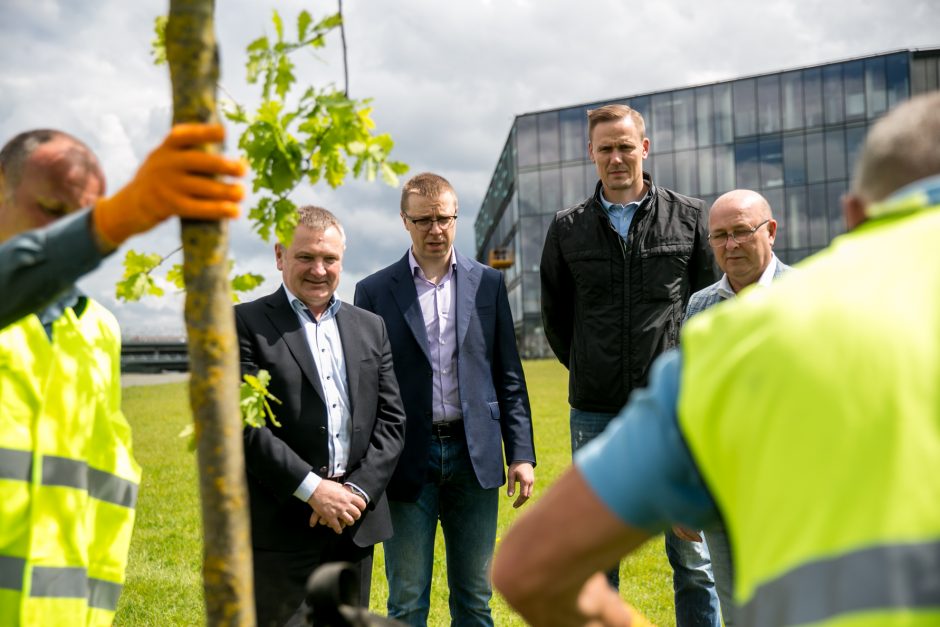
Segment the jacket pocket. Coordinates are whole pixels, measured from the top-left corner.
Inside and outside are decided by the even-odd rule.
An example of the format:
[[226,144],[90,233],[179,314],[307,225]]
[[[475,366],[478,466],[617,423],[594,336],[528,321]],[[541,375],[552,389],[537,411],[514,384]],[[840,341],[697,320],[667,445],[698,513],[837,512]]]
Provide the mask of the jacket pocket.
[[498,420],[500,417],[500,410],[498,402],[487,402],[491,418],[494,420]]
[[683,244],[662,244],[640,251],[642,274],[642,285],[644,301],[678,300],[688,273],[687,268],[692,252],[692,246],[690,242]]

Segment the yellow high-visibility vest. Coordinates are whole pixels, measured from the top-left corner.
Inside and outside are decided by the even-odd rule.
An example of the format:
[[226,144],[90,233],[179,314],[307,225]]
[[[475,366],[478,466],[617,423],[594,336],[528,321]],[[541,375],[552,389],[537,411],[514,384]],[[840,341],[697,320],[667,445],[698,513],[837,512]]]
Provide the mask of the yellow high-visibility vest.
[[851,626],[940,625],[940,255],[940,205],[909,214],[883,217],[837,239],[829,249],[800,265],[800,272],[694,317],[683,330],[683,365],[678,422],[694,459],[725,523],[731,546],[739,624],[765,626],[802,624]]
[[141,473],[132,453],[130,428],[120,409],[120,335],[115,318],[90,298],[79,315],[70,308],[54,323],[51,341],[36,315],[29,315],[0,331],[0,626],[111,625],[123,583]]

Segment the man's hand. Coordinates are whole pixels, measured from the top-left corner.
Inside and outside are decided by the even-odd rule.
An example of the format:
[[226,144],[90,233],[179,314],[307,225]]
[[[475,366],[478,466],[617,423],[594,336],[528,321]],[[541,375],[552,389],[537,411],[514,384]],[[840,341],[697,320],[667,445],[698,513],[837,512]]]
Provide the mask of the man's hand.
[[619,593],[611,587],[603,573],[596,573],[585,583],[578,596],[577,603],[578,610],[581,615],[580,620],[584,620],[586,625],[593,627],[652,627],[648,620],[620,598]]
[[680,539],[691,542],[702,542],[703,540],[701,534],[697,531],[689,529],[679,525],[674,525],[672,528],[673,533]]
[[337,534],[341,534],[344,526],[351,526],[361,517],[366,508],[366,504],[363,498],[355,493],[350,489],[334,481],[322,480],[307,502],[314,510],[310,518],[310,526],[327,525]]
[[238,202],[244,197],[242,185],[228,183],[211,178],[218,176],[242,177],[246,169],[244,162],[193,149],[201,145],[219,143],[224,139],[225,131],[219,124],[180,124],[174,126],[161,145],[151,153],[139,168],[133,180],[113,196],[99,201],[94,208],[92,218],[96,236],[105,244],[116,247],[132,235],[146,231],[173,215],[191,219],[214,220],[237,217],[239,212]]
[[519,482],[519,494],[513,504],[513,508],[518,508],[524,504],[531,496],[535,479],[534,474],[534,466],[529,462],[514,462],[509,466],[507,480],[507,496],[512,497],[516,491],[516,483]]

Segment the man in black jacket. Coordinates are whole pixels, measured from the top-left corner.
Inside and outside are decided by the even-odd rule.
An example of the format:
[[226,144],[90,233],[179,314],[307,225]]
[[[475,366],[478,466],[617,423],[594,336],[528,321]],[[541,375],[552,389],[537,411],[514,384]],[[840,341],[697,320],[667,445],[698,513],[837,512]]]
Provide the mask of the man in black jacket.
[[[569,370],[571,444],[573,452],[601,432],[626,403],[632,389],[646,386],[650,364],[658,354],[678,344],[679,329],[690,294],[715,282],[719,276],[707,238],[707,224],[704,202],[656,186],[642,167],[650,146],[641,114],[625,105],[608,105],[589,111],[589,152],[600,178],[593,196],[575,206],[559,211],[548,230],[541,261],[541,296],[544,330],[555,355]],[[612,584],[618,585],[617,571],[608,574]],[[667,545],[680,540],[667,537]]]

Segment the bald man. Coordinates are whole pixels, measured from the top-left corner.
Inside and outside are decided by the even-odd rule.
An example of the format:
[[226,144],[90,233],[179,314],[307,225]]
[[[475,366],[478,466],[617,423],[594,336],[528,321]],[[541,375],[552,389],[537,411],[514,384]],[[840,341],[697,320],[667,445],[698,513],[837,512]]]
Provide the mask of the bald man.
[[202,144],[222,142],[224,130],[218,125],[178,125],[146,159],[131,182],[113,196],[104,199],[105,179],[97,159],[85,143],[59,130],[36,130],[19,134],[0,149],[0,487],[0,625],[111,625],[123,585],[141,472],[131,449],[130,428],[120,409],[120,331],[114,317],[99,304],[79,293],[73,282],[94,268],[130,236],[146,231],[172,215],[210,220],[236,217],[242,186],[213,179],[217,176],[240,176],[245,172],[243,163],[192,149]]
[[[766,286],[791,268],[777,258],[773,252],[777,224],[773,217],[770,205],[762,195],[752,190],[738,189],[726,193],[717,199],[710,209],[708,239],[723,275],[719,281],[693,294],[687,307],[683,324],[691,317],[716,304],[734,297],[743,289],[752,285]],[[671,547],[684,555],[680,563],[691,565],[711,563],[712,569],[725,627],[734,626],[733,577],[727,536],[723,527],[717,526],[702,534],[676,526],[673,531],[680,540]]]

